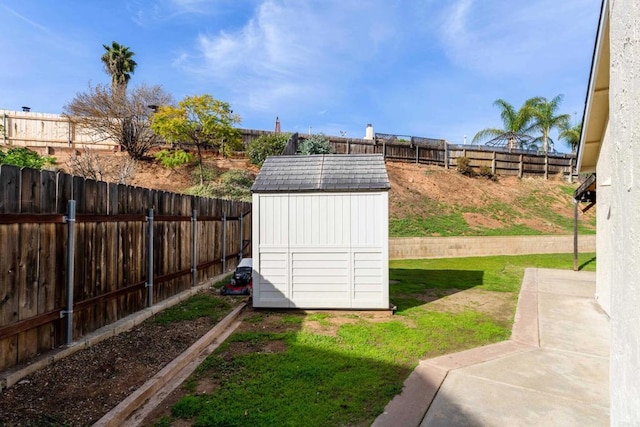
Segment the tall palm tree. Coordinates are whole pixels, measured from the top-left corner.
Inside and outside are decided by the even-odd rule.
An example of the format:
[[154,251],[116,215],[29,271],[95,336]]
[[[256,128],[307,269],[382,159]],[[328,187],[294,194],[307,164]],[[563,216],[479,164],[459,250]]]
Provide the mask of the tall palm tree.
[[135,53],[125,46],[113,41],[111,46],[103,45],[106,51],[102,56],[100,60],[104,63],[105,70],[111,77],[112,92],[119,97],[123,97],[126,92],[126,88],[132,74],[138,64],[132,58]]
[[550,100],[543,97],[538,97],[531,100],[532,104],[533,124],[530,130],[535,130],[540,131],[542,135],[535,140],[542,143],[542,149],[545,154],[549,152],[553,147],[554,142],[549,136],[551,129],[561,129],[568,125],[570,118],[569,114],[556,115],[559,106],[563,98],[562,94],[557,96]]
[[530,125],[532,118],[532,100],[527,100],[519,110],[516,110],[514,106],[502,99],[497,99],[493,104],[501,110],[500,114],[503,124],[503,128],[487,128],[480,131],[475,135],[472,141],[474,143],[491,138],[487,143],[489,145],[498,145],[498,143],[505,143],[510,148],[530,148],[530,144],[533,139],[530,134]]
[[582,130],[582,122],[576,124],[572,126],[567,122],[561,129],[559,136],[559,138],[563,139],[571,149],[573,154],[575,154],[578,144],[579,146]]

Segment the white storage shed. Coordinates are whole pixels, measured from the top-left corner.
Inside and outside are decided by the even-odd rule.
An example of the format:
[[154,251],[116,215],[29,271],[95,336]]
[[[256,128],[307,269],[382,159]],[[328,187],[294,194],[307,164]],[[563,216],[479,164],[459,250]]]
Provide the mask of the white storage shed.
[[311,309],[389,309],[388,270],[388,192],[390,186],[382,155],[314,155],[309,156],[285,156],[269,157],[263,165],[252,188],[253,208],[253,306],[258,307],[285,307]]

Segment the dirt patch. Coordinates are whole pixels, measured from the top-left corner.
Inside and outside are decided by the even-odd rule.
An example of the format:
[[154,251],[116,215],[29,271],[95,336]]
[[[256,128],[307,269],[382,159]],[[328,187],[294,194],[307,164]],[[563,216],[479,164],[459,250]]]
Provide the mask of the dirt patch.
[[313,320],[305,319],[303,326],[303,330],[312,333],[327,336],[337,336],[337,333],[341,325],[348,324],[354,324],[361,320],[359,317],[349,317],[328,315],[327,317],[319,320]]
[[[132,174],[126,182],[130,185],[172,192],[182,193],[196,183],[194,176],[197,166],[192,164],[171,169],[167,169],[153,159],[154,149],[146,159],[135,161]],[[204,165],[209,169],[214,172],[215,178],[230,170],[246,170],[254,174],[260,171],[258,167],[249,163],[248,159],[244,157],[232,157],[228,158],[209,153],[204,153]],[[90,154],[98,157],[103,164],[102,169],[113,171],[118,169],[128,158],[127,153],[111,153],[102,152]],[[72,173],[69,162],[70,154],[63,153],[56,156],[58,167],[68,173]],[[105,174],[104,180],[113,182],[117,180],[117,172]]]
[[[131,330],[110,338],[92,347],[76,353],[27,377],[11,388],[2,391],[0,401],[0,425],[20,426],[41,425],[57,425],[86,426],[95,422],[211,329],[215,325],[211,319],[201,318],[193,321],[184,321],[163,325],[147,321]],[[211,295],[217,295],[217,291],[210,290]]]
[[563,230],[559,227],[555,225],[540,219],[535,219],[523,218],[515,221],[516,224],[520,224],[530,228],[538,230],[546,234],[562,234]]
[[495,219],[487,217],[483,215],[476,213],[464,213],[463,217],[467,223],[471,228],[498,228],[503,227],[503,223]]
[[512,293],[489,291],[473,288],[462,291],[456,292],[444,297],[434,300],[427,304],[427,308],[433,310],[455,313],[470,310],[476,311],[487,315],[494,319],[503,325],[510,325],[516,303]]

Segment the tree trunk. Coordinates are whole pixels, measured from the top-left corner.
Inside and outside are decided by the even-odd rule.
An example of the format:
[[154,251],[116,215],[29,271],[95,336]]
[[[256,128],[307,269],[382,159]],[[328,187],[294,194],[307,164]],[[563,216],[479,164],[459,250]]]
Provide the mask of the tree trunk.
[[203,186],[204,184],[204,176],[203,161],[200,144],[196,144],[199,161],[200,179],[200,185]]

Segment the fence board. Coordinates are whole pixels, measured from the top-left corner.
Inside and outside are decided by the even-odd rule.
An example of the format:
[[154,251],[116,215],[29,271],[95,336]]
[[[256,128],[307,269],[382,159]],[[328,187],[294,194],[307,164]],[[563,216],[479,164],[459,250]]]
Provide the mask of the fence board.
[[[92,222],[82,223],[76,223],[83,226],[77,228],[84,233],[85,246],[85,253],[81,255],[83,275],[81,279],[82,293],[82,297],[74,295],[74,302],[91,298],[96,296],[96,264],[98,255],[96,245],[96,234],[97,224]],[[84,182],[84,203],[82,207],[82,213],[88,213],[95,212],[96,208],[97,190],[97,184],[95,180],[87,179]],[[96,317],[98,316],[98,307],[93,306],[81,311],[77,309],[73,314],[80,313],[85,318],[84,327],[80,330],[80,334],[84,335],[87,331],[97,329]]]
[[[126,275],[129,245],[128,236],[129,222],[120,222],[116,224],[117,246],[116,266],[117,278],[115,288],[123,287],[128,283]],[[117,211],[121,214],[129,213],[127,209],[127,186],[123,185],[117,185]],[[127,295],[122,295],[117,300],[118,313],[125,313],[127,304]]]
[[[56,257],[58,240],[56,235],[57,229],[56,224],[40,224],[39,245],[38,255],[39,259],[38,282],[38,306],[37,313],[42,314],[52,311],[56,306]],[[40,213],[55,213],[56,207],[56,190],[57,182],[55,172],[41,171],[40,180],[41,187],[39,207]],[[37,350],[55,348],[55,321],[37,328],[38,339]]]
[[20,169],[6,165],[0,165],[0,176],[2,180],[2,185],[0,185],[0,213],[19,213],[20,189]]
[[[37,273],[39,232],[37,224],[20,224],[17,243],[19,248],[18,262],[19,302],[18,321],[25,320],[38,314],[38,278]],[[20,213],[38,213],[38,203],[40,199],[40,171],[25,168],[20,171]],[[18,358],[22,360],[37,355],[38,332],[35,328],[18,334]]]
[[[18,274],[18,247],[16,244],[19,238],[19,226],[17,225],[0,225],[0,248],[2,251],[2,256],[0,256],[0,270],[3,274],[0,277],[2,284],[0,296],[0,321],[2,325],[10,324],[18,321],[19,303],[19,294],[20,290]],[[18,346],[18,335],[0,341],[0,368],[4,369],[6,367],[14,365],[18,360],[17,350]],[[5,204],[5,208],[9,207]]]
[[[105,252],[103,262],[102,281],[103,279],[102,289],[105,294],[114,291],[118,288],[118,268],[117,264],[118,242],[117,234],[118,226],[118,222],[109,222],[104,225],[104,236]],[[106,199],[104,202],[105,213],[115,215],[119,214],[117,200],[118,186],[114,184],[108,184],[105,190]],[[104,304],[104,308],[105,324],[109,324],[117,320],[117,298],[108,300]]]

